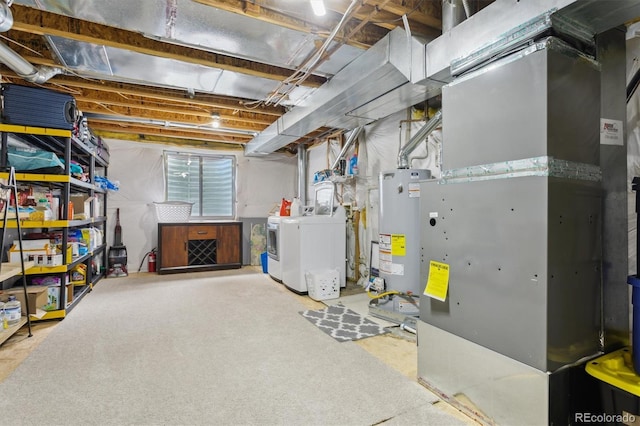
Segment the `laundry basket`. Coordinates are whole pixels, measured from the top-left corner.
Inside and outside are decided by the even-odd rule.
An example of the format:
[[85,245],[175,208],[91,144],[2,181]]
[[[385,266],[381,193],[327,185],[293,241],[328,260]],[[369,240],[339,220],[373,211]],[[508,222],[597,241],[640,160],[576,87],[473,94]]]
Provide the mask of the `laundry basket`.
[[339,298],[340,288],[340,278],[338,270],[334,269],[326,269],[324,270],[310,270],[305,273],[305,280],[307,285],[308,295],[311,299],[318,301]]
[[156,214],[159,222],[184,222],[188,221],[191,215],[191,210],[194,203],[177,201],[166,201],[164,202],[154,202],[156,209]]

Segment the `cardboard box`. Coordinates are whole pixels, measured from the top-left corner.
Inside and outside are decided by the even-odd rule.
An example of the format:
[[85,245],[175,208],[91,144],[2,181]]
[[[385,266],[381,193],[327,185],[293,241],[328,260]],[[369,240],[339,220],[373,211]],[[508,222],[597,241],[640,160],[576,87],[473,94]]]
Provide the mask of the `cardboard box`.
[[[27,291],[29,303],[29,310],[31,314],[36,314],[38,308],[41,308],[48,303],[48,287],[38,286],[28,286]],[[23,315],[26,315],[27,309],[24,299],[24,291],[22,287],[15,287],[10,289],[0,291],[0,301],[5,302],[7,301],[10,295],[14,295],[19,302],[20,300]]]
[[[30,279],[30,285],[35,286],[46,286],[44,287],[53,286],[59,286],[61,281],[60,276],[56,275],[46,275],[42,276],[32,276]],[[65,284],[69,284],[69,276],[65,274]]]
[[[46,304],[38,307],[46,311],[51,311],[59,309],[58,301],[60,298],[60,285],[56,286],[43,287],[47,289],[47,300]],[[73,302],[73,284],[67,284],[65,292],[66,294],[66,304]],[[61,307],[64,308],[65,306]]]
[[93,200],[93,209],[94,207],[93,213],[93,217],[100,217],[102,214],[101,204],[100,200],[98,196],[95,196]]
[[70,201],[73,205],[74,213],[73,219],[80,220],[85,220],[91,218],[91,204],[94,200],[95,197],[88,197],[84,195],[77,196],[70,196]]

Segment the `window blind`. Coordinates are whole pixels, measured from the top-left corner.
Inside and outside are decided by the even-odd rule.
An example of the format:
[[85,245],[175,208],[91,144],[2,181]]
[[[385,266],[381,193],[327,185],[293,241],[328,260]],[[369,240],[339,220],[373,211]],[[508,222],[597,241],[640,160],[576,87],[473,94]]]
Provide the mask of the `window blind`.
[[166,200],[171,201],[184,201],[193,203],[192,216],[207,218],[233,218],[235,214],[235,156],[217,156],[199,155],[165,152]]

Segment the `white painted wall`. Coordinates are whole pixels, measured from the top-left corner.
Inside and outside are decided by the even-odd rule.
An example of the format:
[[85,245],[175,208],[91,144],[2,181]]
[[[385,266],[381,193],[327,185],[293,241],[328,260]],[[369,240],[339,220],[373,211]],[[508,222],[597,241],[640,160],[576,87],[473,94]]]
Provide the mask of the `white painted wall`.
[[[110,150],[109,180],[120,182],[120,190],[108,195],[107,209],[108,221],[107,225],[108,233],[107,241],[109,245],[113,244],[113,234],[116,208],[120,208],[120,218],[123,231],[123,242],[127,248],[129,272],[137,272],[144,255],[157,245],[157,222],[153,201],[164,201],[163,150],[208,154],[237,155],[237,217],[267,217],[283,197],[290,199],[295,195],[297,162],[295,157],[280,155],[272,155],[265,158],[253,157],[245,157],[241,151],[217,151],[197,149],[180,149],[169,145],[139,143],[117,140],[106,140]],[[147,271],[146,261],[141,271]]]
[[[297,190],[297,157],[274,153],[265,157],[245,157],[241,151],[217,151],[198,149],[179,149],[173,146],[131,142],[111,139],[106,141],[110,149],[111,158],[108,172],[109,180],[120,182],[120,191],[109,193],[107,205],[108,223],[108,245],[112,244],[116,209],[120,208],[121,225],[123,229],[123,241],[127,248],[129,272],[136,272],[145,254],[157,246],[157,222],[153,201],[164,201],[163,150],[210,154],[235,155],[237,159],[237,217],[267,217],[270,211],[275,211],[282,198],[293,199]],[[377,239],[377,177],[381,171],[395,168],[400,141],[400,121],[406,119],[407,113],[403,111],[366,127],[364,139],[359,144],[359,176],[353,185],[339,185],[338,190],[345,201],[351,202],[360,209],[366,208],[366,224],[361,225],[360,236],[361,246],[366,248],[372,239]],[[321,144],[308,150],[308,205],[313,201],[313,176],[316,171],[326,169],[332,164],[340,150],[340,146],[336,144]],[[412,166],[416,168],[429,167],[437,174],[433,155],[426,160],[413,161]],[[425,153],[425,143],[414,151],[414,155],[421,156]],[[430,137],[429,142],[433,149],[437,144]],[[413,134],[420,126],[415,123],[412,127]],[[368,262],[368,248],[362,252]],[[352,150],[347,153],[347,158],[354,154]],[[142,271],[146,271],[146,263],[142,265]],[[402,143],[406,142],[404,133]]]

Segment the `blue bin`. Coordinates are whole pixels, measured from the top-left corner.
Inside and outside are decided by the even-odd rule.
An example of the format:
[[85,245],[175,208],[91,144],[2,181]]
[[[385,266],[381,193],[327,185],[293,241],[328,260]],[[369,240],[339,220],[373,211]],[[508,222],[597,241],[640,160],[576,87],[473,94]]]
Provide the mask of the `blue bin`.
[[640,374],[640,280],[637,276],[633,275],[628,277],[628,284],[632,285],[632,307],[633,311],[632,318],[632,354],[633,364],[636,374]]
[[263,273],[268,273],[268,256],[267,252],[263,252],[261,255],[261,261]]

